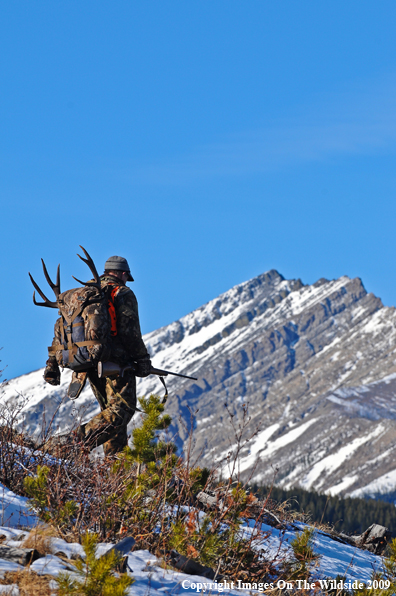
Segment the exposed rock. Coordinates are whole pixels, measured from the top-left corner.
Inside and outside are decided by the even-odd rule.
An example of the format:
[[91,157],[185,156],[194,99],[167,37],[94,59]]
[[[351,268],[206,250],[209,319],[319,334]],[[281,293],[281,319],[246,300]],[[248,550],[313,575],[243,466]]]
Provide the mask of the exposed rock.
[[15,563],[25,566],[33,562],[41,557],[40,553],[35,549],[30,549],[18,548],[5,545],[0,545],[0,559],[10,560]]
[[211,580],[215,579],[222,580],[222,575],[216,575],[214,570],[208,567],[204,566],[199,563],[180,554],[176,551],[172,550],[170,554],[171,564],[177,569],[187,574],[201,576],[207,578]]
[[209,508],[213,508],[217,506],[218,502],[218,498],[202,491],[197,494],[196,498],[204,507]]
[[103,556],[107,555],[111,551],[116,551],[118,554],[123,556],[119,565],[118,566],[118,571],[122,573],[128,571],[132,572],[133,570],[129,567],[128,562],[128,554],[132,549],[136,542],[133,537],[130,536],[125,538],[111,547]]
[[113,550],[118,552],[119,554],[123,555],[127,555],[132,549],[136,542],[134,538],[130,536],[126,537],[122,540],[114,545],[108,550],[106,554],[111,551]]
[[358,536],[348,536],[340,532],[340,537],[350,544],[357,547],[375,553],[373,554],[382,555],[388,542],[391,537],[391,533],[389,529],[377,524],[372,524],[365,532]]

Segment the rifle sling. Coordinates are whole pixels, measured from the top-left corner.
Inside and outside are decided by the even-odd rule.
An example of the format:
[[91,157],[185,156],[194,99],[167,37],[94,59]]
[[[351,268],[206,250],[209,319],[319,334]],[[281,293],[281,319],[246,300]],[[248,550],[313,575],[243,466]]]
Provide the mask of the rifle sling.
[[165,390],[165,393],[162,402],[163,406],[165,404],[167,400],[169,395],[168,392],[167,387],[164,378],[165,377],[159,376],[159,379],[163,385]]

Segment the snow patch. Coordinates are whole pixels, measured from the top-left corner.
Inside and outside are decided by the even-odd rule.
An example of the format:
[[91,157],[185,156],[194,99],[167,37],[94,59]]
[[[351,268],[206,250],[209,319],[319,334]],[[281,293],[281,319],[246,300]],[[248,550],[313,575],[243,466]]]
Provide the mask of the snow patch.
[[17,528],[31,527],[35,526],[38,522],[36,515],[31,510],[28,505],[28,499],[17,495],[0,483],[0,522],[2,526],[9,526]]
[[[372,439],[378,436],[383,432],[384,428],[382,424],[379,424],[370,434],[357,438],[334,453],[317,462],[299,484],[303,487],[307,489],[313,486],[314,482],[316,487],[321,485],[325,479],[324,476],[332,473],[338,468],[357,451],[357,449]],[[316,481],[320,478],[319,482]]]
[[[252,466],[256,460],[258,455],[262,459],[270,455],[285,446],[294,441],[304,433],[317,419],[313,418],[290,431],[271,442],[267,442],[270,436],[279,428],[279,424],[274,424],[260,434],[255,441],[248,456],[241,458],[240,467],[241,472]],[[264,433],[269,433],[268,436]]]

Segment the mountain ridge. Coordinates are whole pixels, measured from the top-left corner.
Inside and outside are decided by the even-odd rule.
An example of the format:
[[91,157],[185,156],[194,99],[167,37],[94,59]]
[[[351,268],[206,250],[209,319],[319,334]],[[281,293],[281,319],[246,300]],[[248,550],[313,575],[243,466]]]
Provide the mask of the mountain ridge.
[[[361,279],[344,276],[336,280],[321,279],[308,286],[298,280],[287,280],[274,269],[234,287],[178,320],[143,336],[156,367],[197,376],[199,380],[195,382],[168,377],[171,395],[167,409],[173,420],[179,448],[187,441],[191,421],[194,428],[194,454],[200,454],[203,465],[227,465],[227,455],[233,448],[231,416],[236,420],[243,415],[243,404],[248,403],[251,420],[246,435],[259,426],[258,434],[240,452],[240,471],[242,478],[271,483],[275,465],[278,470],[275,482],[285,488],[295,485],[343,495],[350,494],[355,496],[393,490],[396,485],[396,471],[394,466],[396,426],[396,311],[365,290]],[[98,408],[86,389],[77,404],[66,403],[64,397],[70,372],[65,372],[60,388],[49,387],[40,377],[40,370],[10,382],[3,399],[9,399],[18,389],[33,401],[24,411],[29,428],[37,433],[40,414],[46,406],[49,416],[54,410],[54,403],[62,402],[55,422],[63,429],[77,417],[90,417]],[[159,393],[158,379],[153,376],[138,381],[138,394]]]

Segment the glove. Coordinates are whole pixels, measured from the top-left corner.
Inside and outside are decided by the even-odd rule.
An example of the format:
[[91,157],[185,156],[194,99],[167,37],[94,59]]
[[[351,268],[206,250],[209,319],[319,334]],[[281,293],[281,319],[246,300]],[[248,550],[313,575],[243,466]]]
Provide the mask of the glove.
[[151,359],[150,359],[149,355],[146,356],[137,360],[136,361],[136,376],[143,377],[145,377],[149,375],[152,367]]
[[47,361],[43,377],[46,382],[50,384],[55,386],[60,385],[60,370],[55,358],[50,357]]

